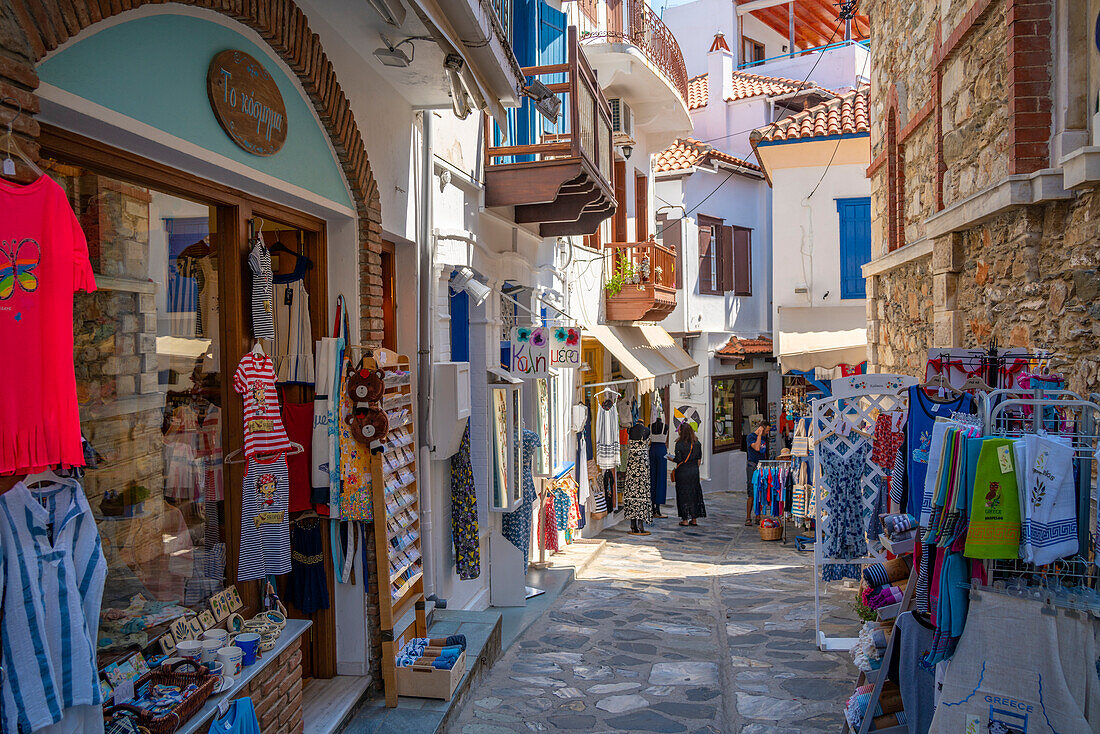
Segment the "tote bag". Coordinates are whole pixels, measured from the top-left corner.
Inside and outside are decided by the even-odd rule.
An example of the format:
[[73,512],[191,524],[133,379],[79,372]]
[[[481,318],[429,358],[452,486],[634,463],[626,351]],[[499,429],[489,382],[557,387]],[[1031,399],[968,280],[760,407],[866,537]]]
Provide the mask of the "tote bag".
[[791,454],[797,457],[806,457],[809,453],[809,440],[805,421],[797,418],[794,433],[792,437]]

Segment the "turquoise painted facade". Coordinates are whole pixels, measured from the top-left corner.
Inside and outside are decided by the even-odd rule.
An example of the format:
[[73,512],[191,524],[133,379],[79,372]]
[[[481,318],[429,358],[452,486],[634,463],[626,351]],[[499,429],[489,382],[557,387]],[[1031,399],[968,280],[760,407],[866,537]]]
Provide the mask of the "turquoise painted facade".
[[[260,47],[226,26],[189,15],[163,14],[136,19],[98,31],[47,58],[37,67],[41,81],[127,116],[344,206],[353,207],[340,167],[329,147],[325,133],[293,82]],[[240,49],[260,61],[276,81],[287,109],[287,140],[283,148],[271,157],[254,156],[239,148],[220,127],[209,104],[206,87],[207,69],[216,52],[231,48]]]

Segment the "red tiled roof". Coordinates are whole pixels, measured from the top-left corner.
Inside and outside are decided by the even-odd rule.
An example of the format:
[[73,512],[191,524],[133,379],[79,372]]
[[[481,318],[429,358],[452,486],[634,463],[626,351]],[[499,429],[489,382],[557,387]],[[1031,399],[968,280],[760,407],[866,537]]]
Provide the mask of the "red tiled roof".
[[658,173],[689,168],[704,163],[718,161],[740,166],[757,171],[763,170],[757,165],[743,160],[718,150],[707,144],[690,138],[679,138],[668,148],[656,155],[653,164],[653,170]]
[[716,351],[716,356],[723,358],[742,358],[756,354],[772,354],[773,344],[771,339],[763,336],[753,339],[747,339],[731,336],[727,344]]
[[[803,82],[786,78],[765,76],[736,70],[732,72],[733,92],[725,101],[736,101],[762,95],[780,95],[817,88],[812,82]],[[709,83],[707,73],[688,79],[688,102],[689,110],[705,107],[709,99]]]
[[841,134],[865,133],[869,131],[869,117],[868,108],[869,86],[864,86],[789,116],[774,124],[754,130],[749,139],[755,144],[762,141],[786,141],[800,139],[808,139]]

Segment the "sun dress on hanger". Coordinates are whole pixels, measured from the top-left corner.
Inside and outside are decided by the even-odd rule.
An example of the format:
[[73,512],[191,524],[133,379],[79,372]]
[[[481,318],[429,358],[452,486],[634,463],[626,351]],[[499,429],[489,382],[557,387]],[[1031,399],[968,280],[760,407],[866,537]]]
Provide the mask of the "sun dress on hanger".
[[652,522],[652,499],[651,494],[649,444],[648,439],[631,439],[628,445],[629,456],[623,492],[623,506],[625,517],[631,520],[637,520],[647,523]]
[[[529,563],[532,509],[538,497],[534,484],[531,463],[536,449],[541,447],[541,441],[537,433],[527,428],[523,431],[522,450],[522,462],[523,470],[521,503],[514,511],[502,514],[502,535],[524,553],[524,568],[525,574]],[[554,527],[556,547],[556,523],[551,523]],[[554,505],[548,497],[548,505]]]
[[[865,556],[868,551],[863,520],[863,497],[862,480],[871,445],[867,444],[850,448],[843,456],[839,452],[839,445],[822,441],[818,448],[828,489],[823,498],[822,519],[823,557],[828,559],[851,560]],[[859,567],[854,565],[824,564],[821,577],[826,581],[859,577]]]
[[476,494],[473,477],[470,450],[470,429],[467,421],[458,452],[450,458],[450,471],[452,533],[454,545],[456,569],[460,579],[467,580],[478,578],[480,574],[480,549]]

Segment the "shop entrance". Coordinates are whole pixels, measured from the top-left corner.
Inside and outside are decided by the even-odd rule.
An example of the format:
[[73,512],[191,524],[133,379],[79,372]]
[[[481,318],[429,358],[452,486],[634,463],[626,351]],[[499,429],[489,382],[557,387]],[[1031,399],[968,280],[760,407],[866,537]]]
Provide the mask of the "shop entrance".
[[[74,359],[82,428],[99,461],[86,471],[85,490],[97,522],[109,568],[104,595],[99,663],[101,667],[138,649],[156,652],[157,639],[168,629],[156,619],[169,606],[205,609],[211,596],[234,583],[245,605],[240,613],[247,618],[260,610],[262,581],[237,581],[245,465],[224,461],[243,441],[241,397],[232,386],[239,359],[253,347],[251,279],[247,258],[256,238],[270,252],[275,279],[276,339],[261,342],[277,365],[279,397],[288,431],[304,419],[306,442],[312,430],[312,381],[299,371],[312,364],[312,339],[327,333],[327,270],[324,221],[162,165],[57,128],[42,125],[42,169],[63,187],[85,235],[98,290],[77,294],[74,306]],[[332,677],[336,671],[332,566],[327,543],[320,543],[330,604],[308,615],[293,605],[295,597],[285,576],[277,582],[291,617],[310,618],[314,623],[303,639],[303,676]],[[291,520],[317,525],[323,538],[328,538],[327,520],[303,517],[312,512],[292,512]],[[279,304],[296,303],[299,307],[280,320]]]

